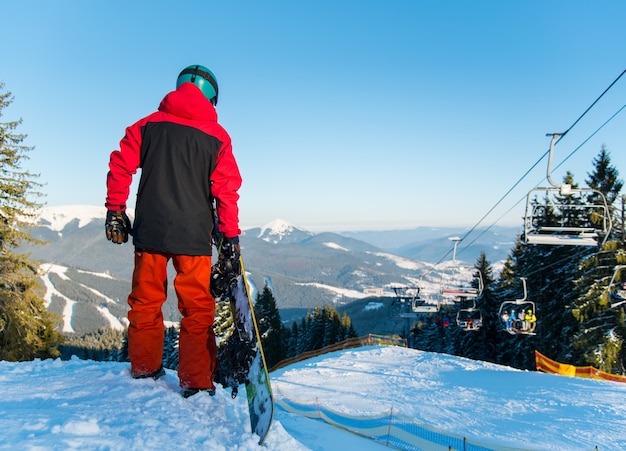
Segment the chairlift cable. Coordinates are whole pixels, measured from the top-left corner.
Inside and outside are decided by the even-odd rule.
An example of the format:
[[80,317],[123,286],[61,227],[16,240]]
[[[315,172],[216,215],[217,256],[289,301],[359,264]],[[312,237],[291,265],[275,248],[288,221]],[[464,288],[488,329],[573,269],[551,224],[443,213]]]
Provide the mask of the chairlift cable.
[[[560,167],[589,141],[594,136],[626,108],[626,103],[621,108],[616,111],[612,116],[603,123],[557,165],[553,168],[556,169]],[[526,196],[524,195],[504,213],[485,229],[475,238],[457,252],[461,252],[470,246],[495,225],[504,217],[510,213],[515,207],[525,200]],[[463,237],[462,240],[466,238],[493,210],[519,183],[523,179],[520,179],[503,197],[488,213],[480,220],[478,224]],[[524,178],[541,160],[540,158],[522,178]],[[539,186],[541,181],[535,184],[535,188]],[[544,155],[542,159],[546,156]]]
[[[479,220],[470,230],[461,237],[460,242],[466,239],[493,211],[535,168],[549,153],[549,148],[513,185]],[[594,101],[557,139],[555,144],[561,140],[598,102],[619,80],[626,72],[626,68]],[[561,166],[564,162],[574,154],[580,147],[623,110],[626,106],[626,104],[615,113],[587,139],[566,157],[557,167]],[[442,257],[433,267],[427,274],[431,272],[450,254],[451,250],[449,250]],[[463,252],[469,245],[459,249]],[[487,230],[496,224],[494,222]],[[520,202],[518,201],[514,206]]]
[[579,150],[584,145],[603,128],[610,122],[620,113],[626,108],[626,104],[625,104],[620,108],[608,119],[601,125],[592,133],[580,144],[561,161],[558,165],[553,168],[557,169],[561,166]]
[[626,68],[601,94],[579,117],[563,134],[559,139],[559,140],[565,135],[584,117],[595,105],[612,87],[626,72]]
[[[465,239],[485,220],[488,215],[492,213],[495,208],[510,194],[549,153],[548,149],[514,184],[479,220],[461,239],[460,242]],[[555,145],[577,124],[620,79],[626,72],[626,68],[595,100],[557,139]],[[582,143],[573,150],[555,169],[559,167],[586,143],[592,137],[607,124],[615,118],[626,106],[624,105],[606,121]],[[469,245],[460,249],[461,251],[467,248]]]

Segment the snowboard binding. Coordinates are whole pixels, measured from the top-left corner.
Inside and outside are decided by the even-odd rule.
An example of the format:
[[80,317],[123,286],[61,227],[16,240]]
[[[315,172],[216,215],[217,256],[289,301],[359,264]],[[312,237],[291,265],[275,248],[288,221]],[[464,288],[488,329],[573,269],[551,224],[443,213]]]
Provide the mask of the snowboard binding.
[[217,263],[212,266],[211,271],[210,290],[211,294],[215,299],[218,302],[226,301],[231,290],[237,283],[237,273],[233,271],[229,271],[225,260],[219,259]]

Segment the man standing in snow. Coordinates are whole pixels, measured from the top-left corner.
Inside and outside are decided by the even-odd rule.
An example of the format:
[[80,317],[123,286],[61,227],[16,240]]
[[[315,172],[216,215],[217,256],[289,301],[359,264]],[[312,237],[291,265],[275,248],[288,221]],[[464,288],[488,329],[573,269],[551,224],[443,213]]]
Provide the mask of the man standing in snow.
[[[129,234],[133,236],[135,262],[129,304],[128,348],[133,378],[158,378],[163,375],[162,358],[164,335],[162,306],[166,300],[168,260],[172,260],[176,273],[174,284],[182,317],[179,340],[179,364],[178,373],[183,396],[188,397],[202,390],[215,394],[213,375],[217,365],[215,336],[212,329],[215,312],[215,301],[209,290],[212,248],[213,208],[217,207],[218,229],[223,237],[219,259],[239,259],[238,191],[242,180],[232,149],[230,135],[218,124],[215,107],[218,99],[218,86],[214,74],[204,66],[194,65],[184,69],[178,77],[175,90],[167,94],[156,111],[127,128],[119,149],[111,153],[107,178],[106,217],[105,228],[107,239],[118,245],[127,242]],[[141,172],[137,195],[134,227],[125,213],[132,177],[139,167]]]

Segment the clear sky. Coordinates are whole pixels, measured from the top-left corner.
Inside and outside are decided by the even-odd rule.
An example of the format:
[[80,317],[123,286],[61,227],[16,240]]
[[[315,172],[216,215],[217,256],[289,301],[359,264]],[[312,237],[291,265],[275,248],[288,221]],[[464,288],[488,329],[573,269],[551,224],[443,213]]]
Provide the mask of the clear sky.
[[[595,2],[573,0],[475,1],[362,0],[280,1],[59,1],[3,0],[2,7],[0,80],[15,98],[1,121],[24,119],[19,131],[28,135],[25,145],[36,147],[23,167],[41,175],[48,206],[75,204],[103,205],[109,153],[117,147],[126,127],[156,109],[185,65],[204,64],[216,74],[220,88],[218,118],[230,134],[244,180],[240,203],[242,228],[256,227],[278,218],[313,231],[411,228],[421,226],[475,225],[550,147],[546,133],[561,132],[568,128],[626,68],[626,2],[619,0]],[[568,169],[582,185],[603,143],[622,177],[626,177],[626,111],[599,127],[626,104],[626,75],[616,83],[556,147],[555,166],[577,148],[573,156],[551,175],[559,182]],[[537,184],[545,185],[546,158],[481,224],[522,225],[525,193]],[[135,188],[128,203],[134,206]]]

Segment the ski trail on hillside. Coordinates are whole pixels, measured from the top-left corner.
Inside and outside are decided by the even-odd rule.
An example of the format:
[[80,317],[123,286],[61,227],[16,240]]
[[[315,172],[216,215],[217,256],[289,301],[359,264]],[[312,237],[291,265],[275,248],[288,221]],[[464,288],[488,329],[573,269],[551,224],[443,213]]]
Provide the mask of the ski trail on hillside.
[[[46,308],[48,308],[52,300],[52,296],[56,296],[64,300],[65,304],[62,311],[62,319],[63,321],[62,332],[73,333],[75,332],[72,325],[74,307],[77,302],[67,297],[57,290],[49,276],[52,273],[56,275],[63,280],[72,280],[65,274],[68,268],[59,265],[51,264],[43,264],[41,267],[43,273],[41,278],[46,289],[44,299]],[[94,306],[111,328],[118,330],[124,330],[125,327],[119,319],[112,314],[104,304]],[[78,285],[101,298],[107,303],[118,304],[117,302],[99,291],[79,282]]]
[[47,310],[52,301],[52,297],[56,296],[66,302],[62,310],[62,332],[69,333],[75,333],[71,323],[72,322],[74,306],[77,303],[58,291],[49,277],[50,271],[58,275],[62,278],[67,279],[64,273],[60,274],[55,270],[56,265],[42,265],[42,267],[49,267],[41,277],[42,280],[46,289],[46,292],[43,299]]

